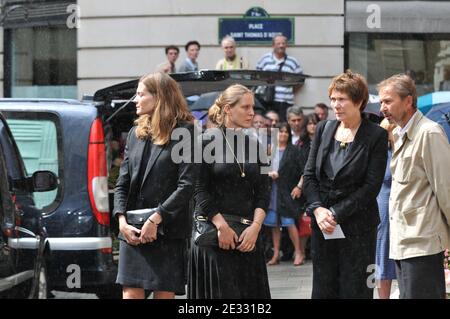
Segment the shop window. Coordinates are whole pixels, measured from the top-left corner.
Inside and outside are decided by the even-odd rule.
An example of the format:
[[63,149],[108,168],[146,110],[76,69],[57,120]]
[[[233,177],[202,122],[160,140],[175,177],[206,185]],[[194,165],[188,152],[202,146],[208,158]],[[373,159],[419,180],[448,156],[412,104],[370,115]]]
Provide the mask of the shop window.
[[370,93],[377,94],[376,89],[377,83],[390,76],[399,73],[408,73],[415,80],[419,96],[428,93],[444,89],[448,86],[446,81],[450,79],[450,35],[443,36],[423,34],[418,35],[410,34],[381,34],[359,33],[350,33],[348,36],[348,67],[353,70],[362,74],[367,78],[370,90]]
[[39,98],[77,98],[76,41],[76,29],[70,29],[64,26],[46,26],[44,27],[32,27],[11,29],[7,30],[10,40],[10,60],[7,65],[9,77],[8,81],[11,86],[5,90],[13,97],[28,98],[26,97]]

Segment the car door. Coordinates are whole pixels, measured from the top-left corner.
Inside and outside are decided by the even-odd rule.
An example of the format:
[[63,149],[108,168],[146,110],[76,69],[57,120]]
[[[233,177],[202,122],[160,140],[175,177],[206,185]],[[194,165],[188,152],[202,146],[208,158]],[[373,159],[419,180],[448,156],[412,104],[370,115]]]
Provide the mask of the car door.
[[12,231],[14,228],[14,215],[15,213],[14,206],[9,189],[9,183],[6,168],[6,163],[3,151],[0,146],[0,224],[1,231],[0,238],[0,296],[13,287],[13,283],[7,279],[15,274],[14,266],[16,263],[16,259],[17,255],[11,252],[11,249],[8,244],[8,238],[12,235]]
[[[0,212],[1,233],[0,240],[0,296],[8,298],[25,298],[29,296],[32,279],[36,277],[34,266],[40,241],[36,236],[41,212],[33,206],[32,192],[29,186],[22,159],[13,139],[5,120],[0,116]],[[31,215],[26,217],[25,211]]]

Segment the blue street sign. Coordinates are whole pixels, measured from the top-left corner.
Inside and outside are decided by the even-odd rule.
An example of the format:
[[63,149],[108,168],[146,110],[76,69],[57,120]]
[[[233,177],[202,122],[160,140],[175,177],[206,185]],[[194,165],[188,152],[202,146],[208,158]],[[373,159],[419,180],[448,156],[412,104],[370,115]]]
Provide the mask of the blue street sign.
[[290,17],[278,17],[270,18],[266,11],[261,8],[256,7],[248,10],[244,17],[228,18],[219,18],[219,43],[224,36],[228,35],[233,37],[236,42],[250,44],[271,44],[272,38],[277,35],[282,34],[287,38],[289,43],[294,43],[294,18]]

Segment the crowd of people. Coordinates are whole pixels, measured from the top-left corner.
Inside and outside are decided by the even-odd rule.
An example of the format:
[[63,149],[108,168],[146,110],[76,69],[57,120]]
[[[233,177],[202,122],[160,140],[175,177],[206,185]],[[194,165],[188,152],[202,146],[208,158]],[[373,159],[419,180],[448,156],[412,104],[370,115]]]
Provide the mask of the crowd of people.
[[[363,112],[369,98],[367,82],[363,76],[348,70],[333,79],[327,91],[336,120],[328,120],[328,106],[318,102],[313,113],[305,115],[293,98],[296,88],[277,87],[274,100],[265,114],[255,114],[255,94],[243,85],[233,84],[221,93],[208,111],[209,127],[201,136],[202,148],[219,145],[212,154],[212,159],[196,162],[192,159],[193,149],[180,161],[174,161],[171,155],[178,141],[170,137],[173,130],[180,128],[193,132],[193,118],[176,82],[165,73],[173,72],[178,50],[175,46],[166,48],[169,63],[158,66],[159,72],[144,77],[140,80],[135,99],[138,119],[129,133],[115,191],[114,216],[118,219],[121,238],[118,283],[123,285],[123,298],[143,298],[145,290],[153,291],[155,298],[172,298],[177,294],[184,294],[187,283],[187,298],[204,299],[229,298],[271,298],[266,266],[277,266],[281,257],[283,230],[293,246],[293,266],[304,264],[306,238],[299,237],[299,222],[305,214],[311,218],[310,246],[313,268],[312,298],[373,298],[374,287],[369,280],[371,266],[375,265],[379,298],[389,298],[392,279],[398,279],[401,298],[445,298],[443,251],[450,246],[450,174],[446,164],[450,155],[450,146],[441,127],[423,116],[417,108],[417,95],[413,80],[405,74],[394,75],[379,84],[380,110],[385,118],[380,125],[364,117]],[[276,36],[273,41],[273,52],[263,56],[256,66],[262,70],[302,72],[298,62],[286,53],[286,37]],[[226,57],[217,63],[217,69],[243,68],[248,63],[235,53],[236,44],[230,36],[221,41]],[[200,43],[191,40],[186,46],[187,57],[182,66],[183,71],[196,70]],[[216,242],[207,245],[197,242],[192,234],[201,232],[199,225],[206,221],[215,229]],[[154,211],[140,227],[127,222],[127,211],[155,207]],[[253,162],[251,151],[253,143],[259,151],[257,160]],[[239,232],[233,225],[237,222],[246,226]]]

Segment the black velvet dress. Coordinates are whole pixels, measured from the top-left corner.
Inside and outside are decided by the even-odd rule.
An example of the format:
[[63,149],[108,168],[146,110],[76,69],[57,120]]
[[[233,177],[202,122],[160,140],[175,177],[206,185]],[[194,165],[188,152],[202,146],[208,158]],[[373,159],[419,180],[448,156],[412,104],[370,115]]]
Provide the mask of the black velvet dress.
[[[259,160],[255,160],[255,144],[259,151],[260,146],[257,141],[239,131],[227,129],[226,133],[235,133],[234,141],[245,139],[245,147],[238,143],[234,143],[233,150],[238,159],[239,165],[230,151],[230,147],[221,136],[217,141],[222,141],[219,145],[224,153],[213,152],[214,159],[212,163],[203,163],[199,179],[197,183],[194,197],[196,203],[195,214],[207,215],[210,219],[219,212],[223,214],[235,215],[250,219],[253,219],[255,207],[267,211],[269,200],[269,179],[267,174],[262,174],[261,169],[267,161],[260,155]],[[257,240],[256,248],[253,252],[243,253],[236,250],[223,250],[217,247],[198,247],[192,241],[189,265],[188,290],[188,298],[197,299],[215,299],[222,298],[239,299],[270,298],[270,292],[261,236]],[[203,139],[204,146],[223,132],[218,129],[213,129],[211,133],[205,133]],[[227,134],[230,145],[234,138]],[[242,154],[245,154],[245,164],[242,165]],[[232,161],[225,162],[226,156],[231,157]],[[242,177],[242,169],[245,173],[245,177]]]

